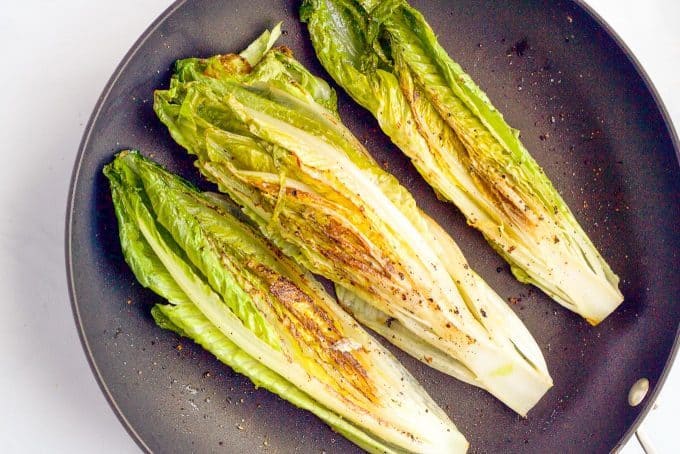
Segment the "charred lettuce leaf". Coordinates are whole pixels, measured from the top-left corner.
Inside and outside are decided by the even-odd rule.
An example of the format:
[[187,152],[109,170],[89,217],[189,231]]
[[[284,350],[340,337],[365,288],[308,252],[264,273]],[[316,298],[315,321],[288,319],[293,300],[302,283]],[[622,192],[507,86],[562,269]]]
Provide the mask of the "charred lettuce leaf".
[[151,309],[158,325],[192,339],[236,371],[248,376],[254,383],[315,414],[338,432],[370,452],[434,452],[444,446],[448,452],[464,452],[468,444],[449,419],[398,361],[351,318],[309,273],[289,259],[252,228],[236,218],[222,196],[202,193],[188,183],[135,152],[123,151],[103,170],[110,182],[124,257],[140,283],[168,301]]
[[511,128],[485,94],[439,44],[434,33],[421,14],[402,0],[304,0],[301,10],[302,18],[307,24],[318,59],[337,83],[376,117],[382,129],[411,160],[420,173],[441,198],[453,202],[466,216],[468,224],[480,230],[493,248],[509,263],[514,274],[520,281],[536,285],[561,304],[596,325],[616,309],[624,299],[618,288],[619,280],[596,249],[548,178],[520,141],[518,131]]

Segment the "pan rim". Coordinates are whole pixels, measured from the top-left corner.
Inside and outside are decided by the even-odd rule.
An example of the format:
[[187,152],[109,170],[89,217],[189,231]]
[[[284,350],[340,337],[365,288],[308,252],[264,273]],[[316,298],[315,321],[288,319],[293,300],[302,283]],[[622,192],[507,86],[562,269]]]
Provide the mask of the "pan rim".
[[[680,167],[680,141],[668,111],[655,86],[640,62],[630,48],[621,37],[600,14],[595,11],[585,0],[570,0],[580,8],[596,22],[614,42],[624,54],[626,58],[640,77],[643,83],[651,95],[654,102],[661,115],[671,140],[675,153],[677,163]],[[628,429],[612,448],[611,452],[616,452],[625,445],[637,430],[652,409],[653,405],[665,383],[680,348],[680,323],[676,328],[675,338],[672,346],[656,385],[650,394],[645,398],[642,409]]]
[[[75,196],[85,151],[89,143],[93,128],[112,89],[132,59],[143,45],[164,22],[177,10],[190,0],[175,0],[149,25],[126,53],[105,85],[86,124],[77,152],[70,180],[65,219],[65,258],[68,292],[74,319],[80,342],[90,368],[100,389],[120,423],[142,451],[152,453],[151,449],[129,421],[113,396],[98,367],[85,333],[75,288],[73,263],[72,236],[73,209]],[[655,105],[659,112],[669,135],[674,149],[677,163],[680,167],[680,141],[667,109],[651,79],[633,52],[615,30],[584,0],[568,0],[590,17],[608,36],[622,52],[651,95]],[[615,452],[625,445],[649,413],[665,383],[680,348],[680,323],[676,329],[674,342],[658,380],[652,391],[642,404],[642,409],[624,434],[612,448],[610,452]]]

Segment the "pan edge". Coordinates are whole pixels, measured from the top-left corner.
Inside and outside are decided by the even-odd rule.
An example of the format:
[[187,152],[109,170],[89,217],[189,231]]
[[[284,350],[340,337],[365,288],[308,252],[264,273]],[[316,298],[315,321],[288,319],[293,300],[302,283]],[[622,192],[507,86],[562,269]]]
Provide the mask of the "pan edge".
[[177,10],[185,4],[188,0],[175,0],[149,25],[126,53],[105,85],[97,101],[83,133],[74,164],[68,194],[65,221],[65,256],[68,292],[75,324],[78,332],[78,336],[89,366],[104,397],[122,426],[143,452],[149,453],[153,452],[128,420],[110,391],[102,376],[91,349],[83,325],[75,288],[72,252],[72,230],[74,198],[85,150],[89,142],[93,126],[98,119],[102,109],[113,87],[134,56],[154,32]]

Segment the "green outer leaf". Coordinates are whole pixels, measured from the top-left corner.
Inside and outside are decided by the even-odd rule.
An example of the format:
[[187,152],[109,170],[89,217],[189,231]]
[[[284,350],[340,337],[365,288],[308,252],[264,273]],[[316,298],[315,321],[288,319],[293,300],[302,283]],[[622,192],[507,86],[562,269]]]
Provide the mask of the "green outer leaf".
[[368,17],[358,1],[303,0],[301,8],[301,20],[308,23],[310,34],[316,53],[322,64],[335,80],[360,104],[373,113],[379,110],[381,99],[373,93],[380,90],[380,76],[386,72],[378,68],[378,61],[367,40]]
[[[165,298],[173,304],[177,304],[190,301],[161,262],[143,235],[138,226],[135,213],[137,209],[129,197],[129,191],[133,188],[141,188],[141,182],[137,176],[125,167],[121,168],[112,163],[105,166],[104,173],[109,180],[116,216],[118,221],[120,241],[124,257],[140,284]],[[168,246],[178,257],[187,258],[183,252],[163,227],[154,223],[154,228],[158,234]],[[136,193],[141,204],[144,194],[140,191]]]
[[164,312],[163,308],[167,306],[168,307],[172,307],[172,305],[160,304],[155,304],[151,309],[151,314],[154,320],[159,327],[169,330],[175,333],[180,336],[189,337],[186,332],[171,320]]
[[313,100],[321,105],[337,117],[337,96],[335,92],[326,81],[312,74],[296,60],[292,56],[288,50],[274,49],[265,56],[264,60],[253,69],[252,73],[246,77],[244,81],[277,82],[276,86],[294,95],[301,96],[311,96]]
[[259,63],[264,56],[270,50],[281,34],[281,21],[270,31],[266,30],[242,52],[239,55],[247,60],[250,65],[254,66]]

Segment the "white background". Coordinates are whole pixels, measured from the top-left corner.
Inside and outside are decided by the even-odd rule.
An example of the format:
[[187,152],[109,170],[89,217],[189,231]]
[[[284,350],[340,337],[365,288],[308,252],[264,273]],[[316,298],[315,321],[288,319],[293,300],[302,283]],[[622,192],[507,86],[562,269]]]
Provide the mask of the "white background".
[[[170,4],[167,0],[121,0],[102,2],[89,0],[21,1],[0,0],[0,267],[0,445],[3,452],[85,452],[120,453],[139,451],[117,420],[99,390],[87,364],[76,333],[67,292],[64,259],[64,216],[71,171],[83,129],[100,93],[118,63],[144,29]],[[634,52],[653,79],[677,126],[680,122],[680,11],[680,2],[674,0],[588,0],[591,5],[612,25]],[[677,452],[677,414],[680,410],[680,366],[676,366],[644,427],[659,453]],[[633,439],[622,452],[636,454],[642,452]]]

